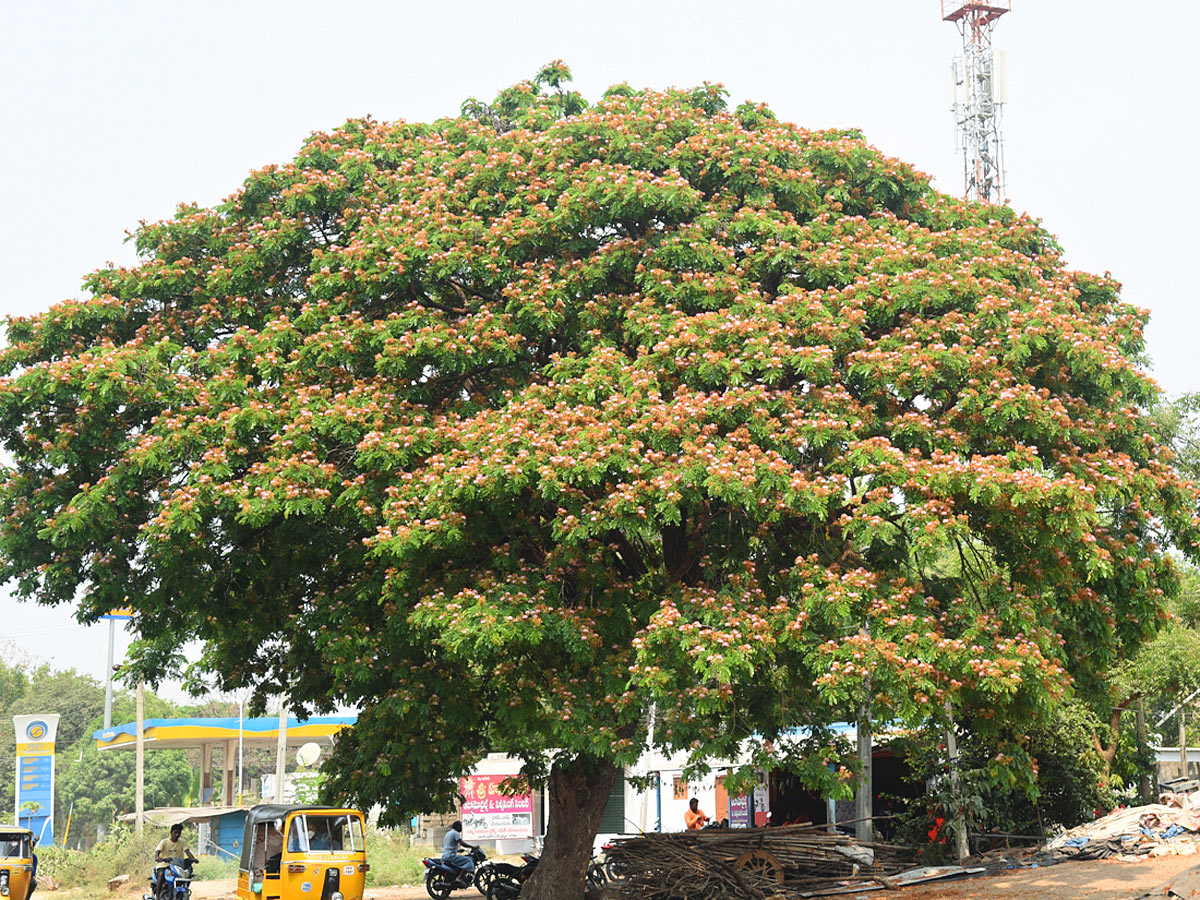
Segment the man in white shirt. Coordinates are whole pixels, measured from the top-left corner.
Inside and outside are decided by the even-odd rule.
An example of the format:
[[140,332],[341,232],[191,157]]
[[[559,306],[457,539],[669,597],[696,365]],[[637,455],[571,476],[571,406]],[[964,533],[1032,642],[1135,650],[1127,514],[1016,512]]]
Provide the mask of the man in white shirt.
[[442,860],[460,870],[459,880],[469,884],[474,871],[474,861],[472,857],[458,852],[460,847],[476,849],[478,845],[470,844],[462,839],[462,821],[456,820],[444,837]]

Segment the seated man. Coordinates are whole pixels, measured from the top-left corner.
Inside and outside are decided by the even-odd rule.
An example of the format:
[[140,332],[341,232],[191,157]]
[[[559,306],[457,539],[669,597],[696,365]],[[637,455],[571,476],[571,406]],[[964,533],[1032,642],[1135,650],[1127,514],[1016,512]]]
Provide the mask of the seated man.
[[472,881],[475,865],[474,860],[470,856],[459,853],[460,846],[476,850],[478,845],[471,844],[462,839],[462,821],[456,820],[444,837],[442,859],[460,871],[459,881],[467,885]]
[[698,807],[698,798],[692,798],[689,802],[689,807],[684,814],[686,829],[691,830],[703,828],[708,822],[710,818]]
[[308,837],[309,849],[316,851],[327,851],[333,849],[330,838],[328,822],[323,821],[319,825],[311,824]]

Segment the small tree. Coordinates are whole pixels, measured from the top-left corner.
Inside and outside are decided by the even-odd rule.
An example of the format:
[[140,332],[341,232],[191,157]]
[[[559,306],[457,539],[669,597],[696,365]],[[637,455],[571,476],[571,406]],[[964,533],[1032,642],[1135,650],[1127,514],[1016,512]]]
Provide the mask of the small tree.
[[[60,824],[65,823],[67,810],[72,807],[72,832],[78,834],[93,833],[96,826],[109,827],[117,816],[135,811],[135,756],[131,752],[98,750],[93,742],[89,741],[75,749],[76,756],[57,780],[56,791],[58,796]],[[193,769],[184,751],[159,749],[146,754],[145,790],[144,799],[146,809],[180,804],[191,787]]]
[[153,680],[184,639],[205,641],[202,667],[228,689],[254,687],[259,703],[284,690],[299,712],[353,703],[362,711],[327,763],[331,793],[385,806],[389,818],[451,804],[459,777],[487,750],[512,752],[550,793],[545,859],[527,890],[532,900],[576,898],[613,776],[649,745],[703,759],[750,747],[755,764],[779,766],[791,728],[814,734],[807,771],[832,780],[821,727],[869,702],[878,718],[925,723],[951,709],[989,710],[981,725],[1024,720],[1075,681],[1085,688],[1150,630],[1177,577],[1162,549],[1169,534],[1189,553],[1195,546],[1194,493],[1174,476],[1142,415],[1157,389],[1137,367],[1145,315],[1121,301],[1114,281],[1067,270],[1051,237],[1030,218],[937,195],[913,168],[880,154],[853,131],[804,131],[749,103],[729,113],[719,86],[661,92],[615,88],[593,107],[563,88],[568,72],[558,63],[496,99],[430,125],[355,120],[309,140],[294,161],[260,170],[218,208],[182,207],[172,221],[143,225],[135,236],[141,263],[92,274],[88,297],[9,324],[0,391],[0,436],[13,460],[3,488],[2,570],[28,598],[79,605],[84,620],[130,601],[141,671]]

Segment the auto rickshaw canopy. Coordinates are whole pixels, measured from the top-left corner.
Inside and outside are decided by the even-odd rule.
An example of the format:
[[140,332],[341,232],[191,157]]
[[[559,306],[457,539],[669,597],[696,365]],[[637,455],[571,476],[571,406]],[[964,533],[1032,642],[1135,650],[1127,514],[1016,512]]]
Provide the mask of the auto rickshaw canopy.
[[250,856],[254,832],[257,825],[279,821],[281,825],[289,814],[299,812],[351,812],[346,808],[309,804],[261,804],[253,807],[247,812],[244,828],[244,836],[241,849],[240,869],[248,871],[251,867]]
[[31,859],[33,854],[34,836],[32,831],[24,827],[8,825],[0,825],[0,859],[18,859],[27,860]]

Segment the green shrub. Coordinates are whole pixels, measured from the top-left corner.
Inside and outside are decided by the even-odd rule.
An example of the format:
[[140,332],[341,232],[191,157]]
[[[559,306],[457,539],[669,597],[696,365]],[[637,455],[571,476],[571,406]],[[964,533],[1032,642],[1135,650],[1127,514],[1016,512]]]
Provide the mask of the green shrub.
[[148,829],[139,838],[130,826],[122,824],[114,827],[106,839],[85,852],[58,847],[43,847],[38,849],[39,875],[49,876],[58,885],[64,888],[86,887],[92,889],[106,887],[108,880],[126,873],[137,884],[147,878],[153,865],[154,848],[166,833],[160,829]]
[[193,876],[196,881],[214,880],[236,878],[238,870],[238,859],[222,855],[217,856],[207,855],[201,857],[193,868]]
[[367,858],[370,868],[367,877],[367,886],[410,885],[422,883],[426,873],[420,859],[425,856],[440,855],[440,851],[429,845],[410,846],[408,834],[400,831],[369,828],[366,835]]
[[1004,746],[984,739],[969,721],[961,723],[959,733],[960,767],[957,789],[949,777],[940,733],[911,733],[893,742],[892,749],[912,764],[915,779],[927,783],[926,793],[897,803],[896,841],[921,848],[923,863],[936,864],[953,851],[955,811],[964,810],[971,834],[992,832],[1036,836],[1056,827],[1071,828],[1107,812],[1118,801],[1115,793],[1123,779],[1108,771],[1093,745],[1093,736],[1104,725],[1084,703],[1076,699],[1057,704],[1023,725],[1025,734],[1010,733]]

